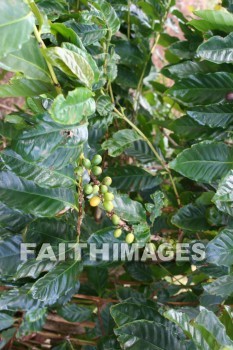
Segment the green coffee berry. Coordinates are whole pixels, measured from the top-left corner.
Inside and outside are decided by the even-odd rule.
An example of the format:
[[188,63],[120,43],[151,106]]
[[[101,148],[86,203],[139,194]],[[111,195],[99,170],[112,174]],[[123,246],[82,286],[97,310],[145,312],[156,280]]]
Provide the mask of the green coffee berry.
[[125,240],[127,241],[125,242],[129,244],[133,243],[133,242],[135,238],[134,234],[131,232],[132,233],[128,233]]
[[115,214],[113,214],[111,220],[112,218],[112,221],[114,225],[118,225],[120,221],[120,217]]
[[102,182],[103,185],[110,186],[112,184],[112,180],[110,176],[109,178],[108,176],[104,178]]
[[99,186],[98,185],[94,185],[93,188],[93,194],[95,194],[99,192]]
[[93,174],[97,176],[101,174],[102,172],[102,168],[98,166],[94,166],[91,170]]
[[78,166],[80,167],[75,168],[75,174],[78,176],[82,176],[84,171],[83,167],[82,167]]
[[114,236],[115,238],[119,238],[122,234],[122,230],[120,229],[116,229],[114,232]]
[[107,192],[108,191],[108,187],[105,185],[101,185],[100,188],[101,193],[103,194]]
[[91,169],[91,167],[92,165],[90,160],[86,158],[84,158],[82,162],[83,166],[87,169]]
[[110,201],[104,201],[103,204],[104,208],[107,212],[111,212],[113,210],[114,206],[112,202]]
[[114,195],[112,193],[108,192],[104,194],[104,200],[108,201],[112,201],[114,199]]
[[91,163],[93,164],[91,165],[99,165],[102,161],[102,157],[101,156],[97,154],[98,155],[95,155],[92,159]]
[[85,194],[89,195],[90,194],[93,192],[93,188],[92,185],[88,184],[87,183],[84,187],[84,190]]

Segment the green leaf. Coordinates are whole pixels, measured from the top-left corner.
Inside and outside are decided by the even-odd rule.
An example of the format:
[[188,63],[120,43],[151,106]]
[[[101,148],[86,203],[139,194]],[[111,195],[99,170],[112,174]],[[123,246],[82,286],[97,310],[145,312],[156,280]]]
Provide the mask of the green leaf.
[[11,149],[6,149],[1,152],[0,160],[1,159],[3,163],[1,166],[2,170],[7,170],[13,172],[17,175],[27,180],[31,180],[35,182],[39,186],[48,188],[53,187],[71,187],[75,188],[75,184],[74,173],[72,168],[64,169],[63,168],[64,172],[54,170],[46,167],[40,166],[34,163],[31,163],[25,160],[19,155]]
[[138,141],[133,142],[132,146],[126,149],[125,153],[130,156],[134,157],[142,163],[146,163],[155,162],[156,159],[154,154],[146,142],[142,140],[138,140]]
[[220,320],[223,325],[224,323],[224,325],[226,329],[227,334],[233,341],[233,318],[231,312],[231,310],[229,306],[224,306],[222,314],[220,317]]
[[2,203],[0,201],[0,233],[2,228],[10,231],[16,233],[20,232],[33,218],[33,217],[29,215],[25,215],[25,214],[18,210],[14,210],[14,209],[8,207]]
[[114,9],[107,1],[103,0],[102,0],[95,1],[97,0],[91,2],[91,4],[99,11],[93,15],[95,16],[105,23],[107,27],[110,32],[110,37],[116,33],[119,30],[120,26],[120,21]]
[[212,142],[210,143],[204,142],[197,144],[193,145],[190,149],[187,149],[182,152],[170,163],[170,167],[184,176],[196,181],[207,183],[211,183],[224,177],[233,166],[233,150],[229,147],[223,143],[218,143]]
[[88,87],[91,87],[94,82],[94,73],[90,65],[86,59],[81,55],[75,52],[65,48],[61,47],[50,47],[52,48],[43,49],[42,53],[49,62],[54,66],[58,68],[62,71],[69,76],[78,78],[82,83]]
[[16,235],[8,238],[0,242],[0,275],[9,277],[13,275],[15,273],[20,262],[20,244],[22,243],[22,239],[20,235]]
[[155,219],[161,215],[162,213],[162,209],[164,205],[164,194],[160,191],[156,191],[154,194],[150,195],[150,196],[154,203],[148,203],[145,205],[147,210],[150,214],[150,220],[153,225],[155,220]]
[[96,104],[97,102],[97,112],[98,112],[100,116],[107,116],[111,113],[114,108],[114,106],[109,96],[105,95],[106,96],[101,96],[97,99]]
[[142,205],[142,204],[136,201],[131,200],[128,195],[124,194],[114,194],[114,202],[113,200],[114,206],[114,210],[116,213],[120,218],[129,222],[142,222],[146,221],[146,214],[145,210]]
[[213,282],[208,284],[204,285],[204,290],[210,294],[213,295],[215,295],[223,297],[225,299],[232,295],[233,293],[233,275],[228,275],[220,277]]
[[80,87],[74,90],[69,92],[66,98],[61,94],[56,97],[50,109],[51,116],[55,122],[67,125],[70,125],[79,123],[82,121],[86,121],[86,118],[95,112],[95,102],[93,98],[92,99],[93,93],[89,89]]
[[122,152],[123,153],[126,148],[130,147],[133,142],[137,140],[140,140],[141,138],[136,131],[128,129],[124,129],[116,132],[111,139],[109,139],[102,144],[102,149],[107,150],[110,156],[115,157],[119,156]]
[[30,213],[37,216],[52,216],[56,214],[65,208],[70,208],[75,207],[75,194],[71,190],[59,188],[57,189],[47,189],[40,187],[31,181],[23,179],[10,172],[6,172],[2,171],[0,174],[0,195],[2,199],[3,203],[12,208],[21,210],[26,213]]
[[95,267],[90,267],[92,268],[87,268],[87,271],[88,281],[91,285],[94,290],[101,296],[104,291],[105,290],[108,283],[108,272],[107,268]]
[[0,294],[0,310],[18,311],[21,310],[25,311],[38,309],[43,303],[37,300],[33,299],[31,295],[28,293],[29,289],[29,285],[23,284],[25,285],[19,288],[13,288],[9,290],[5,291]]
[[65,219],[59,218],[61,219],[55,218],[40,218],[42,219],[37,219],[33,221],[28,226],[24,236],[26,242],[31,243],[35,242],[38,246],[44,243],[49,243],[53,245],[60,243],[75,242],[76,238],[76,234],[75,223],[70,219],[68,223]]
[[107,29],[99,26],[95,24],[91,24],[79,23],[75,21],[71,20],[67,22],[65,22],[66,25],[74,30],[82,40],[82,42],[84,46],[88,46],[97,42],[103,38],[107,33]]
[[233,230],[231,229],[225,229],[220,232],[220,234],[211,241],[208,244],[206,248],[206,257],[208,262],[211,263],[215,264],[219,266],[223,265],[227,266],[231,266],[233,263]]
[[46,321],[47,315],[47,309],[45,308],[40,308],[40,309],[29,311],[24,315],[23,321],[20,326],[17,332],[17,337],[20,338],[32,334],[30,333],[41,331]]
[[14,72],[19,72],[23,73],[24,77],[29,79],[40,80],[51,83],[51,78],[48,69],[47,65],[41,53],[39,48],[38,43],[34,38],[30,38],[30,40],[23,45],[21,50],[12,52],[5,58],[2,58],[0,62],[0,67],[7,70]]
[[232,104],[216,104],[218,105],[202,106],[198,106],[188,110],[187,113],[190,117],[196,121],[201,125],[206,125],[212,128],[225,128],[232,124],[233,124],[233,115]]
[[157,350],[178,349],[182,350],[186,349],[186,347],[176,334],[171,332],[171,330],[160,323],[143,320],[138,320],[124,325],[114,330],[123,349],[140,350],[143,348],[149,350]]
[[0,349],[4,349],[3,350],[7,347],[5,347],[15,335],[16,331],[16,328],[11,328],[7,330],[2,332],[1,334],[0,343]]
[[183,79],[178,82],[171,88],[167,92],[169,96],[182,103],[189,106],[198,105],[202,105],[216,103],[223,101],[228,92],[232,91],[233,79],[233,74],[228,73],[224,72],[215,72],[217,73],[201,74],[191,75],[187,78]]
[[199,47],[197,51],[197,55],[203,59],[213,62],[218,63],[231,63],[233,60],[233,35],[231,34],[230,34],[224,38],[217,36],[211,38],[205,42],[201,45]]
[[23,44],[29,40],[34,24],[34,18],[29,8],[25,3],[20,0],[10,0],[1,4],[0,29],[1,44],[0,53],[0,57],[5,57],[9,53],[16,50],[20,49]]
[[179,326],[184,332],[188,338],[192,339],[195,344],[197,347],[197,349],[204,350],[212,350],[208,345],[202,335],[200,330],[197,329],[193,327],[190,317],[184,312],[178,310],[170,309],[164,313],[164,316]]
[[219,30],[224,32],[229,33],[233,30],[233,14],[223,10],[218,11],[214,10],[200,10],[195,12],[196,15],[202,19],[200,20],[193,19],[188,23],[193,26],[197,29],[205,32],[211,30]]
[[36,124],[31,128],[20,133],[20,135],[12,142],[11,147],[26,160],[30,162],[37,162],[37,165],[40,166],[49,168],[54,167],[54,169],[60,169],[69,164],[76,161],[82,150],[82,145],[88,139],[87,127],[86,125],[66,126],[56,123],[47,115],[40,115],[36,120]]
[[227,336],[225,328],[214,313],[213,312],[206,309],[203,309],[197,317],[195,321],[194,326],[199,325],[205,328],[216,340],[220,345],[233,345],[233,343],[229,337]]
[[67,261],[59,263],[56,267],[34,283],[30,291],[33,298],[42,301],[46,302],[47,305],[50,305],[54,303],[62,296],[67,294],[70,290],[74,288],[77,282],[77,279],[82,270],[82,266],[80,262],[74,260],[72,261]]
[[28,260],[24,262],[19,265],[15,274],[13,278],[17,280],[21,278],[30,278],[28,277],[35,279],[39,277],[41,273],[47,272],[51,270],[54,266],[55,264],[56,263],[49,260],[44,260],[46,259],[40,260],[32,259],[28,259]]
[[159,313],[156,309],[156,308],[151,305],[146,305],[146,304],[140,307],[140,304],[137,303],[132,301],[126,301],[111,307],[111,314],[114,320],[118,327],[119,327],[125,324],[138,320],[156,321],[157,322],[163,323],[165,320]]
[[206,207],[199,205],[189,204],[179,209],[175,215],[173,216],[171,221],[173,225],[174,225],[180,228],[190,231],[202,231],[210,229],[210,226],[207,221],[206,214],[207,209]]
[[11,97],[28,97],[37,96],[46,93],[51,96],[55,95],[55,89],[53,85],[46,82],[44,82],[40,80],[35,80],[23,78],[12,78],[8,84],[4,84],[0,85],[0,98]]
[[222,180],[220,183],[216,193],[212,200],[216,205],[218,209],[222,212],[224,212],[232,216],[233,216],[233,170],[231,170]]
[[141,168],[131,165],[126,165],[122,166],[119,166],[115,168],[109,168],[105,174],[112,178],[113,182],[113,186],[119,190],[123,190],[128,192],[141,191],[147,190],[159,185],[161,182],[161,177],[157,175],[153,175]]
[[150,228],[148,224],[146,223],[141,223],[139,224],[131,226],[133,227],[133,229],[136,241],[140,246],[144,246],[148,241],[149,243],[150,237]]
[[87,307],[77,305],[75,304],[69,303],[65,305],[59,308],[58,308],[57,312],[61,317],[70,322],[83,322],[89,320],[91,317],[92,313],[91,309],[90,309]]
[[13,325],[15,321],[14,318],[4,313],[0,313],[0,331],[1,331],[8,328]]

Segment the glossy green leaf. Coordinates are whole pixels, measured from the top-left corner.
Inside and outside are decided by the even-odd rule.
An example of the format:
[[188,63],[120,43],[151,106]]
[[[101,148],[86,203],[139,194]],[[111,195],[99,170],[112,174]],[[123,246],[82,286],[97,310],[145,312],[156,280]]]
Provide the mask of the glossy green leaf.
[[224,72],[215,72],[217,73],[201,74],[191,75],[187,78],[183,79],[178,82],[171,88],[167,92],[169,96],[182,103],[190,106],[197,105],[202,105],[216,103],[223,101],[228,92],[232,91],[233,79],[233,74]]
[[197,324],[205,328],[216,340],[220,345],[229,345],[233,346],[233,343],[226,333],[225,328],[214,313],[213,312],[206,309],[203,309],[197,317],[195,321],[194,326]]
[[31,258],[26,261],[21,263],[18,267],[16,272],[14,276],[14,279],[19,280],[17,279],[24,278],[30,278],[28,277],[35,279],[39,277],[41,273],[47,272],[51,270],[54,267],[55,263],[50,260],[42,259],[44,260],[38,260]]
[[54,245],[61,243],[74,242],[76,241],[76,236],[75,221],[70,218],[69,217],[69,221],[67,221],[61,217],[62,218],[45,218],[37,219],[32,222],[28,225],[27,230],[24,235],[25,241],[29,243],[33,243],[36,242],[38,246],[44,243],[48,243]]
[[55,187],[73,187],[74,190],[75,183],[73,168],[63,169],[63,171],[58,171],[41,166],[39,166],[35,163],[31,163],[25,160],[18,154],[10,149],[5,149],[1,154],[0,158],[3,162],[1,168],[15,173],[17,175],[27,180],[31,180],[41,187],[48,187],[46,188]]
[[84,46],[88,46],[100,40],[106,35],[107,31],[107,29],[103,27],[101,27],[95,24],[91,24],[79,23],[76,21],[71,21],[73,20],[66,22],[66,25],[74,30],[82,40]]
[[18,177],[14,174],[10,172],[6,172],[2,171],[0,174],[0,193],[3,203],[12,208],[21,210],[26,213],[30,213],[34,215],[41,216],[53,216],[66,207],[75,207],[75,194],[71,190],[59,188],[55,189],[48,189],[40,187],[31,181]]
[[222,180],[220,183],[216,193],[214,197],[213,196],[213,201],[221,212],[224,212],[232,216],[233,216],[233,170],[231,170]]
[[195,12],[196,15],[202,19],[200,20],[193,19],[193,20],[188,23],[193,26],[197,29],[201,31],[218,30],[223,31],[228,33],[232,31],[233,29],[233,14],[223,10],[218,11],[214,10],[200,10]]
[[19,72],[23,73],[24,77],[29,79],[40,80],[51,83],[51,78],[48,69],[47,65],[41,53],[37,42],[34,38],[30,38],[30,40],[25,43],[19,51],[15,51],[8,54],[6,58],[2,58],[0,62],[0,67],[7,70],[14,72]]
[[15,210],[6,206],[6,205],[0,202],[0,233],[2,228],[10,231],[16,233],[20,232],[29,222],[33,220],[33,217],[29,215],[25,215],[25,214],[18,210]]
[[27,130],[23,131],[17,138],[13,140],[11,147],[26,160],[30,162],[37,162],[37,166],[48,167],[46,168],[53,167],[56,169],[60,169],[73,162],[74,163],[82,151],[82,145],[87,140],[88,134],[86,125],[77,125],[65,126],[54,122],[48,114],[43,116],[39,116],[36,120],[36,125]]
[[88,320],[91,318],[92,312],[90,308],[82,306],[77,305],[75,304],[69,303],[65,305],[58,309],[58,315],[59,315],[66,320],[70,322],[83,322]]
[[162,213],[162,209],[164,205],[164,194],[160,191],[156,191],[155,193],[150,196],[154,203],[148,203],[145,205],[147,210],[150,214],[150,221],[154,224],[155,219],[161,215]]
[[233,150],[224,143],[206,142],[193,145],[190,149],[187,149],[182,152],[170,163],[170,167],[184,176],[196,181],[210,183],[220,179],[225,175],[232,169],[233,163]]
[[145,210],[142,205],[142,204],[136,201],[131,200],[128,195],[124,194],[116,194],[118,195],[114,195],[114,202],[113,200],[114,206],[114,210],[118,216],[124,220],[128,221],[129,222],[141,222],[146,221],[146,214]]
[[233,112],[232,108],[233,106],[230,104],[215,104],[217,105],[203,106],[198,106],[188,110],[187,113],[189,116],[203,126],[206,125],[212,128],[218,127],[223,128],[225,128],[232,124],[233,124]]
[[22,239],[21,236],[17,235],[8,238],[0,242],[0,276],[3,277],[4,275],[11,276],[14,274],[20,262],[20,244],[22,243]]
[[231,34],[230,34],[224,38],[217,36],[211,38],[201,45],[199,47],[197,53],[199,57],[206,60],[217,63],[231,63],[233,60],[233,35]]
[[119,156],[120,154],[124,152],[124,150],[132,145],[134,141],[138,140],[142,139],[141,138],[136,131],[128,129],[124,129],[116,132],[111,139],[109,139],[102,144],[102,148],[106,151],[107,149],[110,156],[115,157]]
[[55,303],[60,297],[67,294],[75,285],[78,277],[82,270],[82,264],[78,261],[73,260],[59,263],[56,267],[49,272],[43,277],[36,281],[33,285],[30,291],[33,298],[38,300],[43,301],[48,305]]
[[1,331],[8,328],[13,325],[15,321],[14,318],[4,313],[0,313],[0,331]]
[[16,50],[20,49],[23,44],[29,40],[31,32],[33,31],[34,22],[34,18],[31,12],[29,7],[25,3],[20,0],[10,0],[1,4],[0,30],[1,42],[0,57],[5,57],[9,53]]
[[119,166],[116,168],[109,168],[105,174],[112,178],[113,182],[113,186],[119,190],[130,191],[130,192],[137,191],[142,191],[153,188],[153,187],[158,186],[161,182],[161,178],[157,175],[153,175],[146,171],[141,168],[131,165],[127,165],[123,166]]
[[31,97],[40,95],[46,93],[51,96],[55,96],[55,89],[53,85],[49,83],[41,81],[42,80],[35,80],[23,78],[12,78],[8,84],[4,84],[0,85],[0,98],[11,97]]
[[5,331],[4,330],[1,334],[0,343],[0,349],[5,349],[6,346],[15,335],[16,331],[16,328],[13,327],[9,329]]
[[25,314],[22,322],[17,332],[17,337],[20,338],[31,334],[35,332],[41,331],[46,321],[47,315],[47,309],[45,308],[40,308],[40,309],[29,311]]
[[66,74],[72,77],[77,77],[85,86],[91,87],[94,81],[94,73],[90,65],[86,59],[81,55],[75,52],[65,48],[59,47],[53,47],[42,50],[42,52],[46,59],[54,66],[58,68]]
[[233,275],[228,275],[220,277],[213,282],[208,284],[204,285],[204,290],[210,294],[213,295],[215,295],[223,297],[225,299],[232,295],[233,293]]
[[203,206],[200,206],[192,204],[189,204],[179,209],[176,214],[172,217],[172,224],[179,227],[180,228],[190,231],[202,231],[210,229],[210,225],[208,224],[206,216],[207,214],[206,212],[207,208]]
[[176,334],[171,332],[169,329],[160,323],[143,320],[138,321],[130,322],[114,330],[120,343],[122,348],[127,349],[136,350],[140,350],[144,348],[148,350],[157,350],[178,349],[182,350],[187,348],[179,338],[178,338]]
[[220,232],[220,234],[216,236],[213,240],[208,243],[206,250],[206,257],[208,262],[211,263],[221,266],[221,265],[230,266],[233,264],[233,230],[231,229],[224,229],[224,230]]
[[131,322],[138,320],[156,321],[157,322],[163,323],[165,320],[152,305],[143,305],[143,307],[139,307],[140,304],[129,301],[128,303],[127,301],[122,303],[115,305],[111,307],[111,314],[114,319],[114,320],[118,327]]
[[166,311],[164,315],[167,318],[171,321],[178,325],[184,332],[188,338],[192,339],[196,346],[198,350],[212,350],[205,340],[201,333],[201,331],[196,328],[194,328],[191,320],[188,314],[186,314],[184,309],[184,312],[177,310],[171,309],[167,311]]
[[97,100],[97,112],[98,112],[100,116],[107,116],[111,113],[114,108],[114,106],[109,96],[105,95],[104,96],[100,96]]
[[56,97],[51,107],[50,112],[52,117],[55,122],[67,125],[71,125],[79,123],[86,120],[86,118],[95,112],[95,102],[93,98],[92,99],[93,93],[89,89],[80,87],[68,93],[66,98],[61,94]]
[[110,36],[115,34],[119,29],[120,25],[120,22],[118,17],[114,9],[108,2],[104,0],[100,0],[96,1],[95,0],[91,2],[94,7],[98,10],[98,13],[95,14],[96,17],[100,19],[105,23],[107,27],[110,32]]

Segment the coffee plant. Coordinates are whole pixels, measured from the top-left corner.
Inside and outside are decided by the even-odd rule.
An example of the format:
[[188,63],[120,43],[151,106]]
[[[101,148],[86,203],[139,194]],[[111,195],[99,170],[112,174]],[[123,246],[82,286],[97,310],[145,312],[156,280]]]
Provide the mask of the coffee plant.
[[[0,349],[109,350],[127,349],[132,350],[228,350],[233,349],[233,147],[233,0],[226,0],[214,10],[197,11],[190,21],[176,8],[175,0],[118,1],[94,0],[0,0],[0,66],[3,76],[8,71],[13,73],[9,82],[0,84],[0,97],[24,97],[24,106],[0,119]],[[173,34],[179,28],[182,39]]]

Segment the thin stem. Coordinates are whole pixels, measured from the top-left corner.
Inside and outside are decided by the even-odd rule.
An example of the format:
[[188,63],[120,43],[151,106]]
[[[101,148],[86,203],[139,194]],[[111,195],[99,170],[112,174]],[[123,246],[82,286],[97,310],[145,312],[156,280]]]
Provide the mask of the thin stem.
[[[139,103],[139,99],[141,92],[143,84],[143,81],[146,70],[148,63],[156,48],[158,44],[161,34],[161,32],[158,32],[155,38],[154,44],[153,45],[148,56],[147,56],[141,75],[136,89],[135,98],[134,108],[135,110],[135,115],[136,117],[137,113]],[[161,20],[161,27],[163,30],[163,26],[167,16],[170,6],[171,0],[170,0],[167,7],[164,17]]]
[[[51,79],[54,85],[58,95],[62,93],[61,87],[57,79],[56,75],[52,66],[49,62],[45,59],[50,73]],[[46,45],[45,45],[37,28],[35,24],[34,29],[34,34],[41,48],[46,49]]]
[[130,16],[130,12],[131,2],[132,1],[128,0],[128,14],[127,23],[128,21],[127,26],[127,34],[128,40],[130,40],[131,30]]
[[131,126],[142,138],[148,145],[154,154],[155,156],[161,164],[166,172],[167,172],[171,182],[177,201],[179,208],[181,205],[181,203],[177,188],[173,178],[170,170],[166,163],[159,154],[151,142],[141,130],[131,121],[126,117],[124,113],[122,113],[115,108],[114,107],[114,111]]

